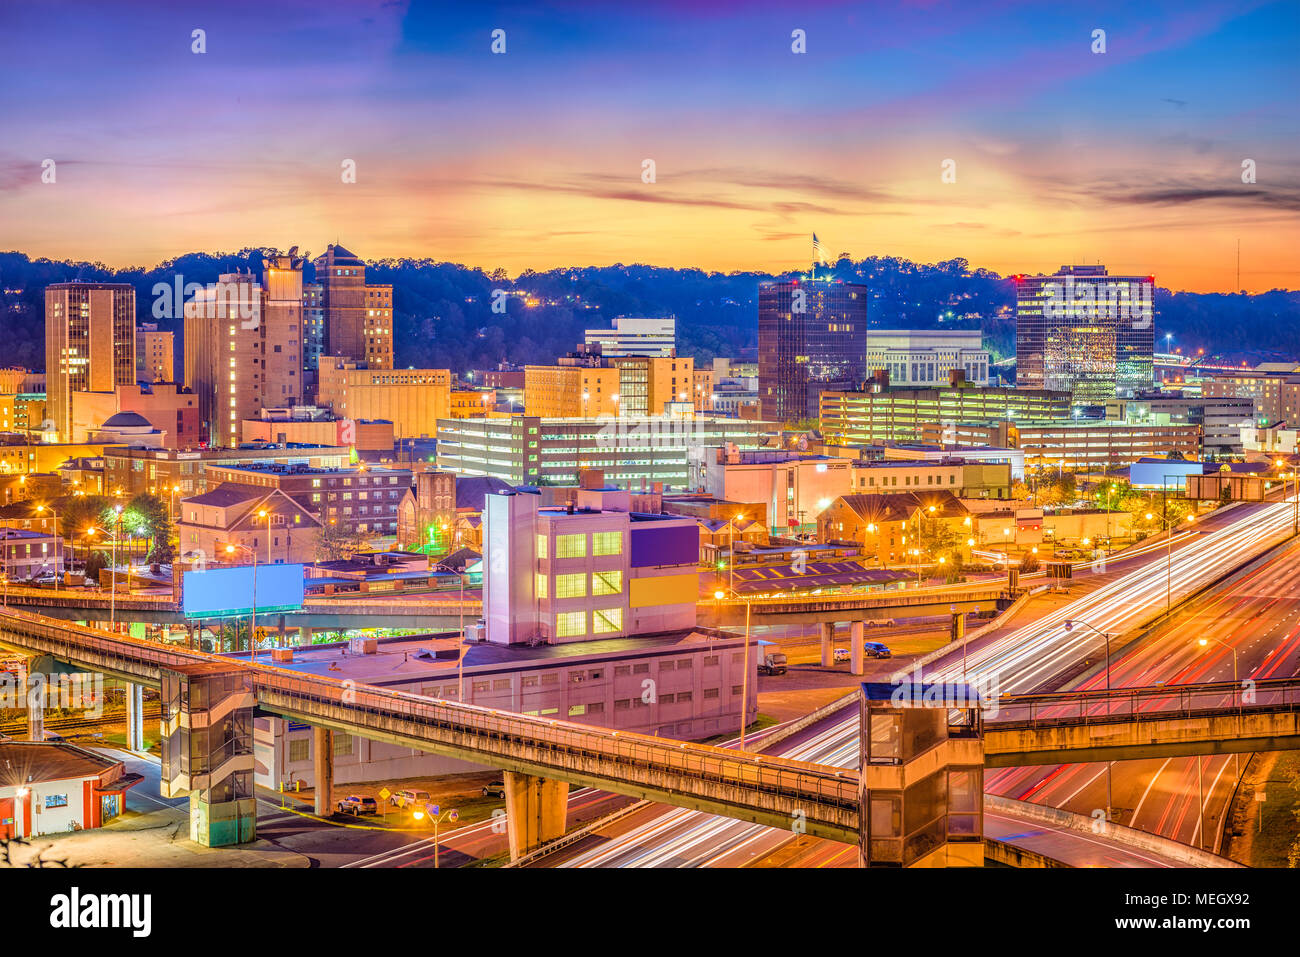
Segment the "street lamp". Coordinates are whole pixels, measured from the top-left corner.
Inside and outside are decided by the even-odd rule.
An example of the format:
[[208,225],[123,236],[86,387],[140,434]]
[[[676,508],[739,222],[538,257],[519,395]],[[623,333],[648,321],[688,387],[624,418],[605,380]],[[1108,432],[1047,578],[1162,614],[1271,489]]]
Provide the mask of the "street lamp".
[[[112,567],[110,573],[110,631],[115,631],[116,560],[116,544],[121,532],[123,508],[120,504],[113,506],[117,529],[112,537],[111,554]],[[130,579],[128,574],[128,592],[130,587]]]
[[[252,604],[250,624],[250,663],[256,663],[256,615],[257,593],[257,551],[248,546],[238,543],[227,543],[225,551],[232,556],[237,549],[243,549],[252,555],[253,580],[252,587]],[[237,640],[237,628],[236,634],[232,641]]]
[[423,819],[427,814],[434,828],[435,869],[439,867],[439,839],[438,835],[439,825],[444,819],[453,824],[459,819],[458,810],[453,808],[441,812],[439,805],[414,805],[413,817],[417,822]]
[[[1067,632],[1071,631],[1074,625],[1082,625],[1105,639],[1105,686],[1108,693],[1107,708],[1108,712],[1110,707],[1109,694],[1111,687],[1111,664],[1110,641],[1112,634],[1098,629],[1089,623],[1076,619],[1064,621],[1064,628]],[[1107,761],[1106,799],[1106,820],[1110,823],[1112,816],[1112,777],[1113,761]]]
[[728,554],[729,574],[729,588],[733,596],[735,595],[734,586],[734,575],[735,563],[734,542],[735,522],[744,519],[744,514],[737,514],[728,520],[729,534],[729,550]]
[[55,540],[56,550],[55,561],[56,559],[56,568],[58,563],[61,543],[58,534],[58,517],[57,512],[54,508],[43,505],[37,505],[35,510],[39,513],[43,513],[46,509],[50,511],[53,519],[53,536]]
[[[1238,653],[1236,647],[1228,644],[1220,639],[1208,635],[1200,638],[1198,642],[1201,647],[1207,647],[1210,640],[1231,651],[1233,659],[1233,672],[1234,694],[1238,699],[1239,729],[1239,735],[1241,728],[1241,706],[1240,685],[1238,667]],[[1237,779],[1240,780],[1241,769],[1240,768],[1239,753],[1234,753],[1234,773]],[[1201,820],[1202,842],[1203,847],[1204,820],[1203,815],[1203,802]]]
[[[1166,569],[1167,573],[1166,590],[1167,605],[1166,610],[1166,617],[1171,613],[1171,572],[1173,527],[1178,522],[1167,519],[1158,521],[1166,533],[1167,547],[1167,558]],[[1153,513],[1147,512],[1144,516],[1147,521],[1156,521]],[[1189,524],[1194,524],[1196,516],[1189,513],[1186,517]]]

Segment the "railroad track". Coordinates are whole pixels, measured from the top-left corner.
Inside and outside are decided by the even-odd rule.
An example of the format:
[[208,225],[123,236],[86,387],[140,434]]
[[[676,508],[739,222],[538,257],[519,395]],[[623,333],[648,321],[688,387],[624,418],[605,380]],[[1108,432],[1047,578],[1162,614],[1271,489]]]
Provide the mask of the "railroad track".
[[[86,730],[97,728],[107,724],[120,724],[125,722],[126,718],[125,710],[104,715],[98,718],[69,718],[47,719],[44,725],[46,730],[56,732]],[[25,734],[28,728],[27,721],[23,720],[0,723],[0,734],[11,736]],[[161,710],[156,708],[151,710],[146,708],[143,716],[145,720],[159,720]]]

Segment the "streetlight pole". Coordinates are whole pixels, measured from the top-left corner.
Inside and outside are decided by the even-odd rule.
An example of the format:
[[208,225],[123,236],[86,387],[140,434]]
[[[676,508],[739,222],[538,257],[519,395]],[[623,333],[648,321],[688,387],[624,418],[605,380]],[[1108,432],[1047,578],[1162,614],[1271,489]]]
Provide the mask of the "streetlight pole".
[[453,808],[442,812],[437,804],[431,807],[416,805],[413,816],[417,821],[421,819],[427,811],[434,828],[435,869],[439,868],[439,824],[445,817],[450,824],[458,820],[458,810]]
[[752,606],[750,599],[746,597],[746,618],[742,672],[742,694],[739,742],[739,749],[744,750],[745,731],[747,724],[748,680],[748,653],[751,631],[750,623]]
[[111,548],[111,559],[112,567],[110,573],[110,631],[116,632],[115,620],[116,570],[116,546],[117,540],[121,533],[123,508],[120,504],[114,506],[114,510],[116,522],[116,530],[113,534]]
[[[58,518],[57,511],[52,507],[48,507],[44,505],[39,505],[35,507],[38,513],[42,513],[48,509],[51,513],[53,521],[53,536],[56,549],[55,557],[55,566],[57,570],[60,566],[61,562],[62,543],[58,533]],[[66,562],[61,564],[66,572]]]
[[[256,663],[256,616],[257,594],[257,551],[249,546],[237,543],[227,543],[226,550],[228,554],[233,554],[237,547],[249,552],[252,556],[253,581],[252,586],[252,603],[250,625],[250,663]],[[237,627],[233,641],[237,641]],[[268,542],[268,556],[269,554],[269,540]]]
[[[1232,652],[1233,660],[1233,672],[1234,694],[1238,701],[1239,727],[1239,734],[1241,726],[1241,699],[1238,666],[1238,653],[1236,647],[1229,645],[1220,639],[1208,635],[1199,639],[1199,645],[1206,648],[1210,640],[1223,647],[1227,648]],[[1239,754],[1234,752],[1234,773],[1237,779],[1240,780],[1240,769]]]
[[[1108,694],[1107,707],[1109,712],[1109,693],[1111,689],[1111,657],[1110,644],[1111,634],[1100,630],[1089,623],[1078,619],[1071,619],[1064,623],[1065,630],[1070,632],[1075,624],[1082,625],[1102,636],[1105,642],[1105,687]],[[1109,823],[1112,818],[1113,797],[1112,787],[1113,761],[1108,761],[1106,772],[1106,819]]]
[[[1161,525],[1165,532],[1167,548],[1166,577],[1166,617],[1170,616],[1172,607],[1171,600],[1171,580],[1173,527],[1175,523],[1166,519],[1161,521]],[[1155,520],[1153,514],[1149,512],[1144,514],[1147,521]],[[1186,517],[1189,523],[1195,523],[1195,516],[1190,514]]]
[[464,599],[465,574],[463,563],[458,573],[460,581],[459,627],[458,640],[460,652],[458,658],[458,702],[464,703],[463,684],[463,668],[466,651],[465,647],[464,626]]

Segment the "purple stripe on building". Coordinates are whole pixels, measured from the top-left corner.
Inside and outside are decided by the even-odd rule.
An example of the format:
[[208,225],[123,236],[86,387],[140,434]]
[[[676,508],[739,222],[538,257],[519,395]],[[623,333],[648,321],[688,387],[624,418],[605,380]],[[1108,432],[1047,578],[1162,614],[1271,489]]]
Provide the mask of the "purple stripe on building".
[[659,565],[694,564],[698,562],[699,548],[699,534],[696,525],[639,528],[634,524],[631,528],[630,567],[635,568]]

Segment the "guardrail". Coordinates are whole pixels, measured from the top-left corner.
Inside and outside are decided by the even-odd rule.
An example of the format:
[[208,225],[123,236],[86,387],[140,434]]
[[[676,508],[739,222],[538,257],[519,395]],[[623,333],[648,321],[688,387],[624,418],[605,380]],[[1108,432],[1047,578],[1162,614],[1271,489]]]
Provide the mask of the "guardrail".
[[1238,682],[1216,682],[1022,695],[1004,695],[997,699],[997,715],[985,719],[986,726],[1000,730],[1068,724],[1113,723],[1118,719],[1133,721],[1166,720],[1172,717],[1207,717],[1226,714],[1247,714],[1300,710],[1300,678],[1258,679],[1249,688]]
[[[287,710],[305,717],[329,718],[329,710],[345,709],[349,724],[385,732],[393,719],[410,723],[410,733],[423,740],[496,758],[511,757],[544,770],[577,772],[617,781],[651,783],[656,775],[672,776],[676,793],[701,793],[699,783],[742,789],[746,795],[766,795],[797,800],[807,813],[819,806],[857,813],[858,787],[857,774],[793,759],[758,756],[712,746],[671,741],[634,733],[602,729],[368,687],[354,687],[326,677],[290,675],[263,665],[248,665],[258,672],[254,685],[260,702],[274,710]],[[749,799],[736,802],[738,806],[754,806]],[[820,820],[836,824],[829,815]]]
[[858,788],[857,774],[812,763],[581,725],[371,687],[322,676],[301,675],[273,667],[205,653],[166,651],[154,643],[105,633],[11,609],[0,614],[0,621],[23,633],[32,648],[72,661],[157,684],[162,669],[205,661],[254,672],[253,686],[259,702],[271,709],[338,722],[360,730],[388,731],[397,721],[410,739],[491,758],[508,758],[563,779],[566,771],[609,781],[644,784],[675,793],[709,797],[737,807],[779,812],[791,806],[803,809],[809,820],[842,827],[838,817],[857,814]]
[[866,602],[881,602],[892,605],[905,604],[929,604],[939,600],[961,601],[978,600],[1004,593],[1006,589],[1005,582],[1000,581],[984,586],[967,586],[957,589],[950,585],[915,588],[902,588],[869,592],[840,594],[769,597],[759,597],[747,599],[736,597],[725,597],[721,599],[700,599],[700,604],[733,607],[797,604],[805,607],[822,604],[827,606],[842,605],[856,605]]

